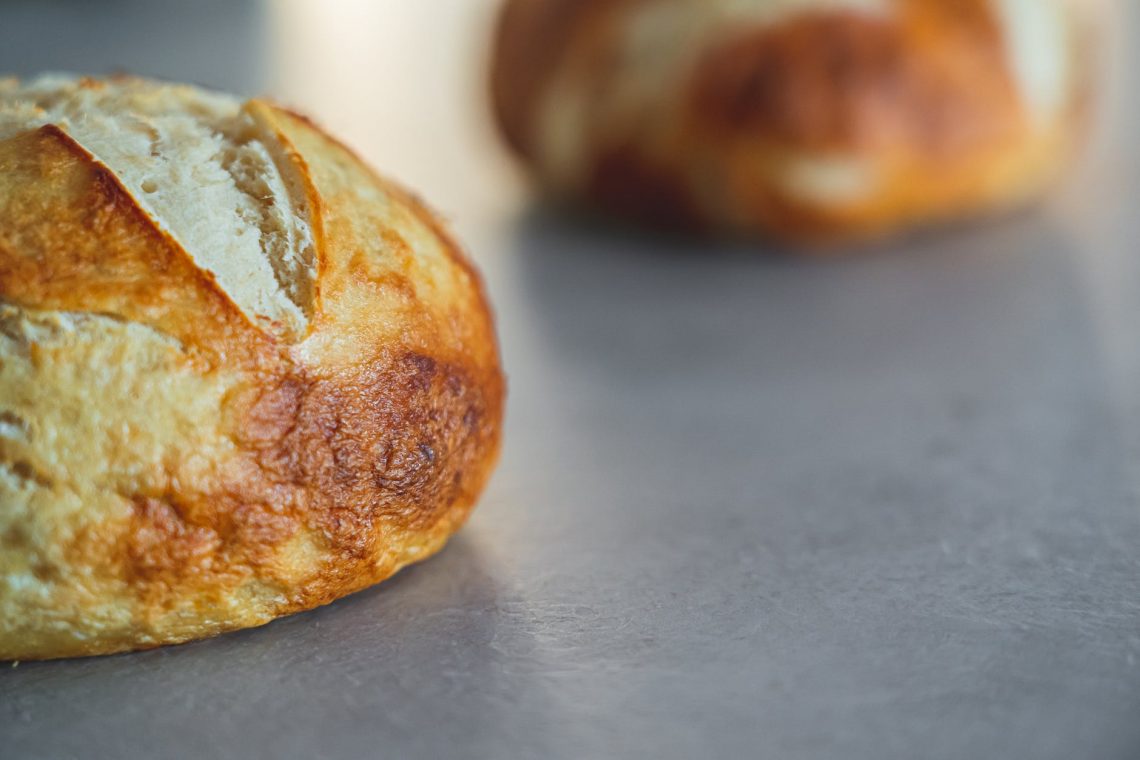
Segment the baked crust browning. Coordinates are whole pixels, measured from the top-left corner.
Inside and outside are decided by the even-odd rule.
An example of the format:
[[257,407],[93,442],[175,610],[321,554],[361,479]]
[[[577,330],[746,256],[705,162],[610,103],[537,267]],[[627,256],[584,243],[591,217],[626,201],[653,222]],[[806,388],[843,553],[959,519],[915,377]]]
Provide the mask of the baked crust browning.
[[514,149],[523,155],[532,155],[531,124],[544,92],[566,56],[571,54],[580,34],[591,25],[589,21],[631,0],[516,0],[505,5],[498,20],[497,33],[498,43],[493,53],[491,86],[493,104],[505,137]]
[[256,100],[251,108],[311,214],[318,263],[307,332],[288,340],[270,324],[250,319],[102,164],[59,127],[49,125],[0,140],[0,581],[0,659],[50,658],[126,651],[201,638],[326,603],[384,579],[405,565],[431,555],[464,522],[499,453],[504,389],[492,319],[478,275],[435,217],[409,193],[374,175],[356,157],[303,118]]
[[1067,0],[1048,0],[1012,11],[995,0],[839,0],[828,2],[636,0],[605,4],[559,0],[508,0],[502,16],[492,77],[501,128],[545,189],[553,195],[661,226],[711,231],[772,234],[795,240],[846,239],[1006,209],[1038,196],[1067,163],[1081,135],[1088,90],[1088,20]]
[[991,141],[1008,139],[1022,128],[1015,87],[1004,64],[1003,41],[983,1],[963,0],[953,5],[933,3],[904,5],[894,19],[839,11],[807,13],[771,28],[761,28],[726,39],[703,56],[689,85],[694,120],[727,137],[744,137],[793,145],[802,150],[851,151],[906,144],[915,150],[949,155]]

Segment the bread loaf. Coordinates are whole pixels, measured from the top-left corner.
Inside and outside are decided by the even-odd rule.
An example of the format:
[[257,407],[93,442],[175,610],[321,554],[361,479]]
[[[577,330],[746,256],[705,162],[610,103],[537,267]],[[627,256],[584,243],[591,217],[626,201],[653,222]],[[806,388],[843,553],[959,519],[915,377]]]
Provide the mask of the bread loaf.
[[46,658],[114,652],[174,643],[267,622],[367,587],[437,550],[462,523],[489,475],[498,451],[504,391],[492,321],[478,275],[434,215],[405,190],[375,175],[354,155],[303,117],[263,100],[243,101],[195,88],[128,78],[105,80],[48,77],[26,82],[0,80],[0,659]]
[[845,240],[1012,207],[1040,194],[1064,166],[1079,135],[1089,87],[1089,20],[1080,0],[507,0],[501,18],[492,74],[494,101],[503,132],[549,194],[659,225],[718,232],[775,234],[790,239]]

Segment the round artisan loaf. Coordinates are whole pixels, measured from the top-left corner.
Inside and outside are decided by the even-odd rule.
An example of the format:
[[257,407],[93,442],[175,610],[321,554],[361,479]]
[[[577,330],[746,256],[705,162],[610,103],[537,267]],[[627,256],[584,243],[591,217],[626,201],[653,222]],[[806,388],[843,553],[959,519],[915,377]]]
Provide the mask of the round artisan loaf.
[[504,134],[550,193],[657,224],[716,231],[771,234],[792,239],[840,239],[858,237],[1010,207],[1038,195],[1065,164],[1079,135],[1089,77],[1086,19],[1082,0],[508,0],[501,18],[492,71],[494,103]]
[[478,275],[433,215],[408,193],[372,173],[356,156],[302,117],[259,99],[244,101],[191,87],[120,78],[105,81],[48,77],[24,83],[0,79],[0,659],[48,658],[116,652],[210,636],[322,604],[375,583],[436,551],[464,520],[493,467],[499,447],[504,387],[492,321]]

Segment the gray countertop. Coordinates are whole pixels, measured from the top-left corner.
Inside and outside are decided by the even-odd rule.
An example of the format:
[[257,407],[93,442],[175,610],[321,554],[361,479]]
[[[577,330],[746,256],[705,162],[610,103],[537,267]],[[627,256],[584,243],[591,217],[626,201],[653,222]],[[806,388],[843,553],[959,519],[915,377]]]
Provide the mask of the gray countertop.
[[[968,229],[928,234],[836,260],[797,260],[766,249],[665,241],[567,219],[534,207],[486,122],[480,78],[489,7],[483,0],[227,3],[118,2],[0,2],[0,70],[133,70],[248,92],[266,89],[317,114],[379,167],[417,187],[449,216],[484,271],[496,303],[511,392],[503,463],[470,523],[442,554],[384,584],[320,610],[210,641],[134,655],[7,667],[0,674],[0,758],[588,758],[1132,758],[1140,756],[1140,161],[1137,92],[1125,52],[1107,55],[1110,87],[1086,162],[1064,189],[1039,209]],[[1138,32],[1136,7],[1124,7],[1117,30]]]

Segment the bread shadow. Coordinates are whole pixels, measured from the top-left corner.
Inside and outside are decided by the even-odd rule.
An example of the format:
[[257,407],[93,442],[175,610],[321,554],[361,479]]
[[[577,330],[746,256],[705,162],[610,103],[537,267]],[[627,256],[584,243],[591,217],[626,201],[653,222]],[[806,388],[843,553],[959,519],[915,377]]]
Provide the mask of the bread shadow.
[[527,689],[508,680],[510,653],[499,646],[501,624],[510,626],[509,638],[518,643],[526,634],[525,626],[512,625],[493,568],[470,536],[461,533],[436,557],[406,569],[389,581],[316,610],[291,616],[262,627],[189,644],[132,654],[21,665],[0,670],[0,734],[13,757],[159,757],[174,752],[181,756],[366,757],[385,747],[397,756],[445,756],[456,747],[492,741],[522,716],[544,712],[542,690],[528,689],[531,704],[523,711],[509,712],[511,693]]
[[[845,250],[806,254],[771,242],[720,241],[655,234],[543,205],[526,210],[515,226],[513,260],[519,270],[523,308],[555,358],[573,366],[660,377],[680,376],[706,364],[752,373],[804,371],[850,371],[918,355],[936,360],[940,348],[988,353],[999,338],[1008,338],[1050,310],[1069,309],[1068,322],[1080,330],[1088,320],[1082,301],[1078,248],[1044,208],[959,227],[934,230]],[[1032,298],[1036,313],[1012,308]]]

